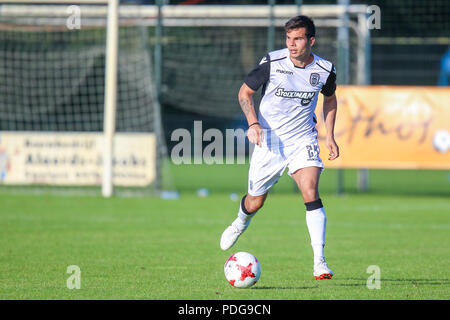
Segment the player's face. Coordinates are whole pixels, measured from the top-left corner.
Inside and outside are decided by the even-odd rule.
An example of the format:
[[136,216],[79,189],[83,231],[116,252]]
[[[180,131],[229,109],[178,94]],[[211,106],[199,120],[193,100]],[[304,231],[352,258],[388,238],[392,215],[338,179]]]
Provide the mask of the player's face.
[[308,39],[306,33],[306,28],[300,28],[296,29],[289,30],[286,34],[286,45],[289,50],[291,58],[300,58],[300,59],[309,57],[311,51],[311,47],[313,46],[315,40],[314,36]]

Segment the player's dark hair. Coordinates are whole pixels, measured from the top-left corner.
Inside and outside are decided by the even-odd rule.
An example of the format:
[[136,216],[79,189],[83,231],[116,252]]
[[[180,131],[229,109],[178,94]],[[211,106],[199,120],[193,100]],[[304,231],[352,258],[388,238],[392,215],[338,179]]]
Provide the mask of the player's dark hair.
[[303,15],[299,15],[292,18],[288,21],[286,23],[284,28],[287,33],[290,30],[301,28],[305,28],[306,30],[306,34],[308,39],[312,37],[315,37],[315,27],[314,23],[312,19],[308,17]]

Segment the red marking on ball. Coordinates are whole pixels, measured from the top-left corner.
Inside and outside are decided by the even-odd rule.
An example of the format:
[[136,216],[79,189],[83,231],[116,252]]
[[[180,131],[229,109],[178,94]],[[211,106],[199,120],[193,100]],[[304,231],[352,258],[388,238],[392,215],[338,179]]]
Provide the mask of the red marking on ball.
[[252,263],[249,263],[249,265],[247,267],[239,265],[238,266],[241,272],[241,275],[240,280],[243,281],[248,277],[254,278],[255,276],[256,275],[251,272]]
[[234,253],[231,257],[230,256],[226,262],[226,264],[230,261],[237,261],[237,257],[236,259],[235,255]]

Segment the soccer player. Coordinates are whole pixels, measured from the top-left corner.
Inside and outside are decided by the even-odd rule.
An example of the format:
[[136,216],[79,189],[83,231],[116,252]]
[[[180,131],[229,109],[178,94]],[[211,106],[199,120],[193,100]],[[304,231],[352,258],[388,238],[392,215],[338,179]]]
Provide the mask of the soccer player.
[[[315,27],[313,21],[304,15],[291,18],[285,25],[286,39],[286,48],[268,53],[246,77],[238,95],[239,102],[249,124],[247,136],[250,142],[256,145],[251,158],[248,181],[248,193],[242,198],[237,217],[221,236],[220,246],[223,251],[232,247],[239,237],[248,227],[252,218],[263,205],[270,189],[288,167],[288,173],[295,181],[302,195],[306,208],[306,222],[310,237],[314,256],[313,273],[315,279],[330,279],[333,275],[325,260],[324,253],[326,222],[326,214],[318,192],[319,177],[324,167],[320,157],[317,136],[315,110],[319,93],[324,95],[323,107],[326,131],[326,145],[329,150],[329,160],[335,160],[339,155],[339,149],[334,137],[335,116],[337,111],[336,86],[336,71],[333,64],[311,52],[315,39]],[[258,117],[255,111],[252,96],[262,86],[262,97]]]

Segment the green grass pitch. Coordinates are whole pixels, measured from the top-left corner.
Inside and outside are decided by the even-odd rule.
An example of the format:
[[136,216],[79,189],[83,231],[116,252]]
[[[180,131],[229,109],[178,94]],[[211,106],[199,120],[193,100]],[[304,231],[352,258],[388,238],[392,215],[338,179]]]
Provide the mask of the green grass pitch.
[[[167,200],[151,197],[118,197],[104,199],[97,195],[62,195],[18,193],[6,188],[0,189],[0,299],[284,299],[450,299],[450,275],[448,269],[450,262],[450,180],[448,171],[397,171],[381,170],[371,171],[371,192],[359,193],[355,187],[356,171],[344,171],[345,194],[336,196],[336,170],[325,170],[321,179],[320,191],[328,216],[326,253],[327,260],[335,275],[332,280],[315,281],[312,275],[312,253],[305,221],[305,211],[302,199],[287,176],[283,177],[270,194],[265,205],[233,248],[225,252],[218,247],[221,232],[236,217],[238,202],[230,199],[230,193],[235,192],[242,196],[246,190],[247,166],[173,166],[174,180],[181,193],[180,200]],[[235,289],[224,280],[223,265],[227,258],[236,251],[249,251],[258,257],[262,267],[262,275],[257,284],[249,289]],[[81,270],[81,289],[67,289],[67,268],[76,264]],[[367,267],[377,265],[380,270],[380,289],[369,289]],[[212,192],[209,197],[198,197],[195,191],[203,186]]]

